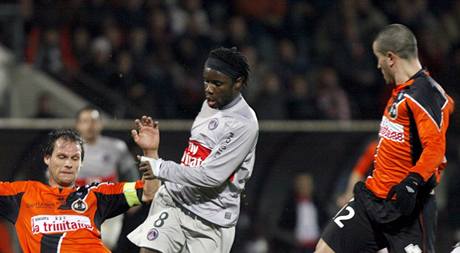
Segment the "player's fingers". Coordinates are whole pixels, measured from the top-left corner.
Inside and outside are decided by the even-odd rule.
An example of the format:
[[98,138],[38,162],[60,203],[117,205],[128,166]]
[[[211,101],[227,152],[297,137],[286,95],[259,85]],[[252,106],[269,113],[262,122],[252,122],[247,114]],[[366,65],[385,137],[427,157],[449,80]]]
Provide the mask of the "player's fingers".
[[139,167],[139,171],[143,174],[148,171],[150,170],[148,166],[146,165],[140,165]]
[[134,122],[136,127],[136,129],[140,129],[142,126],[141,121],[138,119],[137,118]]
[[148,117],[144,115],[143,117],[142,115],[141,122],[143,126],[147,126],[148,124]]
[[[150,163],[149,162],[144,160],[145,161],[141,161],[139,164],[139,166],[146,167],[146,166],[150,166]],[[142,157],[138,156],[139,159]]]
[[153,126],[156,130],[158,128],[159,124],[159,122],[157,121],[155,121],[153,122]]
[[146,119],[146,124],[149,126],[153,126],[153,119],[149,116],[147,116]]
[[132,137],[136,142],[139,138],[137,130],[133,129],[132,128],[131,132]]

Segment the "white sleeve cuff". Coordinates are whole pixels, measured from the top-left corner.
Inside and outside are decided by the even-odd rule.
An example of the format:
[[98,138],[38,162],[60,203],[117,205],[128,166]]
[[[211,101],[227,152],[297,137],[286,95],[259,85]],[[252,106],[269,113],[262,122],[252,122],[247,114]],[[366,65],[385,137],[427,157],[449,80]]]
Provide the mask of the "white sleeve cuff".
[[160,168],[160,166],[163,160],[161,159],[156,159],[144,156],[141,156],[141,157],[140,161],[142,162],[146,161],[149,162],[151,167],[153,171],[154,176],[157,177],[159,176]]

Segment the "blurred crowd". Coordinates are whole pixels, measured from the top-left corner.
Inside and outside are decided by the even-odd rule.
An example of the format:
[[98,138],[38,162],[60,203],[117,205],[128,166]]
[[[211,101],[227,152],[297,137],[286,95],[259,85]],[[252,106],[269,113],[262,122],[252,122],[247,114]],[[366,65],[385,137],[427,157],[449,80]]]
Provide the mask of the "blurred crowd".
[[[455,97],[455,77],[460,70],[460,1],[397,0],[393,1],[361,0],[235,0],[231,1],[173,0],[132,0],[128,1],[88,0],[55,1],[47,0],[22,0],[21,7],[26,33],[25,60],[69,84],[74,83],[82,76],[88,76],[92,85],[99,85],[123,97],[129,103],[158,118],[192,118],[203,101],[202,66],[210,49],[221,46],[236,47],[246,55],[251,67],[249,85],[245,91],[247,99],[256,111],[260,119],[378,119],[390,90],[377,69],[371,46],[374,34],[384,25],[397,22],[409,26],[418,36],[422,63],[441,84]],[[129,110],[114,116],[129,117]],[[98,106],[98,97],[89,97]],[[117,114],[108,108],[102,108],[110,113]]]

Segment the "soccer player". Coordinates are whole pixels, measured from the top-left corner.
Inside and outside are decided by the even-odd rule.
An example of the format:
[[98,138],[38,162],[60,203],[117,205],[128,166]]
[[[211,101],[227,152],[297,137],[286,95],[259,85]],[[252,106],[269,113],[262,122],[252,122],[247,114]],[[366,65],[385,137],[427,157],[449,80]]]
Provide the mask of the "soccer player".
[[191,252],[230,252],[235,234],[235,227],[240,213],[240,195],[252,173],[255,157],[255,151],[258,134],[258,122],[255,114],[240,93],[248,78],[249,67],[244,56],[235,49],[218,48],[211,51],[205,63],[203,73],[206,100],[203,105],[193,124],[188,145],[185,150],[180,164],[158,158],[159,134],[158,125],[151,118],[143,116],[143,120],[148,119],[148,124],[137,121],[146,134],[141,137],[134,134],[134,138],[150,162],[155,176],[164,182],[156,195],[148,217],[142,225],[127,236],[137,246],[142,247],[141,252],[160,252],[164,253]]
[[404,253],[434,252],[434,238],[436,223],[436,205],[433,191],[439,181],[441,172],[445,166],[446,133],[453,108],[453,101],[421,65],[418,58],[416,37],[405,25],[393,24],[383,28],[374,40],[372,47],[380,69],[387,84],[396,84],[384,112],[380,127],[379,138],[372,175],[368,177],[365,183],[359,182],[354,187],[354,198],[338,212],[325,229],[317,246],[317,253],[344,252],[374,252],[387,246],[389,252]]
[[48,166],[49,184],[33,181],[0,182],[0,215],[15,225],[21,248],[24,253],[67,252],[110,252],[103,244],[100,238],[100,227],[104,220],[127,211],[130,207],[141,204],[141,202],[150,202],[159,186],[159,181],[155,180],[149,163],[141,163],[140,168],[144,180],[126,183],[95,183],[81,187],[76,187],[75,183],[84,155],[83,141],[74,130],[54,130],[48,136],[48,140],[44,147],[44,162]]
[[137,179],[139,175],[133,158],[129,151],[125,142],[119,139],[102,135],[103,123],[99,110],[91,106],[87,106],[79,110],[76,116],[75,128],[84,140],[84,148],[86,152],[86,159],[82,162],[82,167],[78,175],[77,182],[78,186],[94,182],[105,182],[132,181]]
[[[83,162],[75,185],[80,186],[94,182],[117,182],[122,181],[126,182],[138,180],[139,176],[134,159],[128,149],[126,143],[118,139],[102,135],[101,132],[103,128],[102,116],[97,108],[90,106],[86,106],[79,110],[76,116],[75,128],[80,134],[84,141],[83,147],[86,152],[85,160]],[[127,241],[118,239],[122,230],[122,225],[133,220],[129,218],[123,222],[124,213],[104,222],[101,229],[103,242],[109,249],[113,250],[121,242]],[[131,216],[140,211],[137,207],[129,210],[127,216]],[[138,223],[132,227],[139,225]]]

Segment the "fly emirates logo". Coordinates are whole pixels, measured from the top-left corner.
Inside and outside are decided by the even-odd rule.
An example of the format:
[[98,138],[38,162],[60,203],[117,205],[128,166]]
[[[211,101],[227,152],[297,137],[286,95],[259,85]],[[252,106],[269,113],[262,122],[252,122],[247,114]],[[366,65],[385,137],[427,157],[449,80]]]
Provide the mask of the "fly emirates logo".
[[93,230],[93,227],[89,218],[85,216],[75,215],[39,215],[31,217],[31,221],[32,233],[35,234],[41,233],[43,234],[58,233],[62,233],[71,231],[75,231],[81,229],[86,229]]
[[189,141],[189,145],[188,146],[185,150],[181,160],[181,164],[191,167],[199,167],[210,153],[212,151],[211,150],[201,145],[199,142],[195,141]]
[[404,127],[403,125],[392,122],[387,118],[384,116],[381,121],[380,128],[379,136],[383,138],[397,142],[404,142]]

